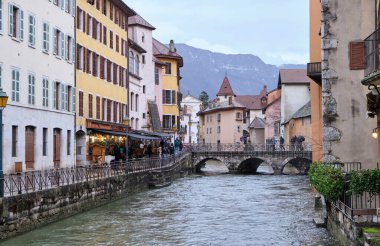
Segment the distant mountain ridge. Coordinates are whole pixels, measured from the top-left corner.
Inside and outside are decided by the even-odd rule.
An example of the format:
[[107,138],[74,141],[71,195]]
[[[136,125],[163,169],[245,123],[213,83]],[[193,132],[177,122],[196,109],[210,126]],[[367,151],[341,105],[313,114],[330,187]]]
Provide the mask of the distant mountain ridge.
[[198,97],[201,91],[206,91],[209,95],[211,99],[215,97],[219,89],[225,75],[227,74],[230,82],[235,94],[240,95],[246,95],[259,94],[265,83],[268,87],[268,91],[277,87],[278,75],[279,68],[305,68],[305,65],[289,64],[283,65],[279,67],[265,63],[258,57],[254,55],[246,54],[231,55],[213,52],[206,50],[197,48],[184,44],[176,44],[177,52],[183,57],[184,63],[184,67],[180,69],[182,78],[180,82],[181,92],[186,95],[190,92],[193,96]]

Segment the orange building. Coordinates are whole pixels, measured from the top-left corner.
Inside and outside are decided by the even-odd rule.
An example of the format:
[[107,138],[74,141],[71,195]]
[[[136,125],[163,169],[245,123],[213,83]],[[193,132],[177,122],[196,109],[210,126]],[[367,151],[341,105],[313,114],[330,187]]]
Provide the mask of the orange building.
[[317,161],[322,159],[323,152],[322,143],[322,105],[321,62],[321,38],[320,34],[321,18],[321,7],[320,0],[310,0],[310,62],[307,66],[307,74],[311,79],[310,85],[311,103],[311,126],[312,130],[311,135],[311,141],[313,153],[313,161]]

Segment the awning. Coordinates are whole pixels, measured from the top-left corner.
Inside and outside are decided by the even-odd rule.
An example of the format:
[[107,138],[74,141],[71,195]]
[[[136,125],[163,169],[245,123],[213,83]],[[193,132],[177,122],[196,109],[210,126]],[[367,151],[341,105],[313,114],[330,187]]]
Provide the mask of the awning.
[[[128,134],[127,134],[131,139],[138,140],[160,140],[161,138],[159,137],[143,135],[139,134],[135,132],[128,132]],[[91,129],[87,129],[90,130],[93,132],[96,132],[109,135],[116,136],[126,136],[126,132],[118,132],[105,130]]]
[[141,133],[157,137],[162,138],[171,138],[171,135],[169,134],[157,132],[152,132],[140,130],[136,132],[141,132]]

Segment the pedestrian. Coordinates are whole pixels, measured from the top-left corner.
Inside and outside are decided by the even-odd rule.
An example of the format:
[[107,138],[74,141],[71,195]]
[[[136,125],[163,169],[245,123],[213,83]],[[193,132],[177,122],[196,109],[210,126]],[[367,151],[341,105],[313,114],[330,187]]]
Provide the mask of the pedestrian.
[[169,148],[169,152],[171,156],[173,156],[175,152],[175,147],[174,149],[173,143],[171,143]]
[[284,145],[284,139],[281,135],[280,138],[280,146],[281,150],[285,150]]
[[174,145],[175,153],[178,153],[180,148],[180,141],[177,137],[174,142]]
[[151,158],[151,157],[153,153],[153,148],[151,143],[148,143],[147,150],[148,151],[146,151],[149,158]]

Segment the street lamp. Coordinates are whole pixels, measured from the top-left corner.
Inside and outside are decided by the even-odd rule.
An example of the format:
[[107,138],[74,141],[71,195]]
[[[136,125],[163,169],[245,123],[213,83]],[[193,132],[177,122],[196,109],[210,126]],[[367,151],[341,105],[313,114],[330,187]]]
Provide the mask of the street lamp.
[[4,197],[4,183],[3,164],[3,158],[2,154],[3,148],[3,135],[2,137],[3,130],[3,126],[2,113],[5,108],[7,104],[8,97],[6,93],[0,87],[0,142],[1,140],[0,147],[0,197]]
[[128,173],[128,165],[129,151],[128,140],[129,124],[129,118],[127,114],[126,116],[124,116],[123,120],[126,127],[126,132],[125,149],[126,153],[125,158],[126,158],[125,162],[125,166],[126,174]]

